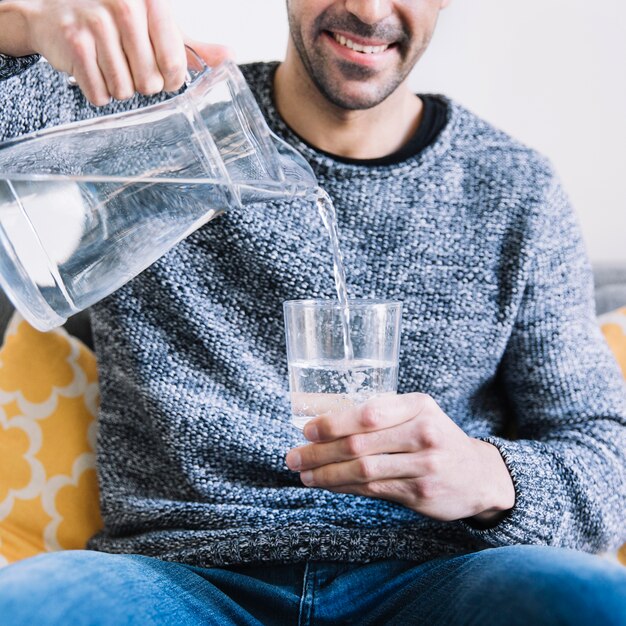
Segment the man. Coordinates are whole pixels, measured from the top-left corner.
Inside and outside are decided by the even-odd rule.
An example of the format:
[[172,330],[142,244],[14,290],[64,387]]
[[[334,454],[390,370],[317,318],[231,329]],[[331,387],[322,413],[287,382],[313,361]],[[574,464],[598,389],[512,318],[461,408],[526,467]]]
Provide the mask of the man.
[[[0,572],[0,613],[19,623],[426,623],[456,624],[625,623],[626,573],[590,555],[625,540],[626,398],[623,382],[595,324],[590,271],[578,227],[564,194],[547,161],[444,97],[412,95],[405,80],[430,41],[443,0],[289,0],[289,47],[283,64],[254,64],[242,68],[271,128],[305,155],[336,205],[352,297],[386,297],[404,301],[400,394],[310,421],[305,430],[306,445],[289,426],[281,303],[297,297],[333,297],[331,256],[315,209],[304,202],[269,204],[260,211],[226,214],[199,230],[129,284],[92,309],[102,395],[98,458],[104,530],[90,541],[91,551],[51,554],[13,565]],[[182,38],[161,2],[55,0],[45,3],[0,2],[0,50],[14,56],[42,53],[56,68],[72,73],[93,104],[181,87],[184,71]],[[96,110],[51,67],[40,63],[0,85],[0,133],[4,138],[47,125],[150,103],[138,97]],[[20,72],[25,64],[6,57],[3,64]],[[206,56],[222,54],[217,48],[201,47]]]

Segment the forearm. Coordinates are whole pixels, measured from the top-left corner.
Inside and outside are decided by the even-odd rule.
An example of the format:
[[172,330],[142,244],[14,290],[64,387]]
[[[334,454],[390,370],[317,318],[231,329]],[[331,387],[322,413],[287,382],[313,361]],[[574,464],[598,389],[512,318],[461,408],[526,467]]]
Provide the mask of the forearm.
[[511,475],[515,486],[516,505],[499,524],[486,529],[472,520],[466,521],[473,533],[494,547],[519,543],[544,544],[596,552],[610,548],[626,540],[626,521],[624,515],[624,502],[626,498],[626,428],[621,417],[611,419],[597,419],[582,430],[564,428],[537,441],[526,440],[510,441],[499,438],[487,439],[499,449]]
[[38,53],[31,44],[28,28],[28,13],[32,10],[28,4],[20,0],[0,0],[0,53],[12,57],[23,57]]
[[493,526],[506,516],[515,504],[515,488],[509,471],[497,447],[487,442],[477,439],[473,439],[472,444],[477,450],[484,463],[484,474],[489,478],[476,485],[476,497],[479,503],[480,513],[470,519],[478,525]]
[[28,34],[26,16],[29,9],[26,4],[18,0],[0,0],[0,81],[6,80],[21,73],[39,60],[39,56],[31,47]]

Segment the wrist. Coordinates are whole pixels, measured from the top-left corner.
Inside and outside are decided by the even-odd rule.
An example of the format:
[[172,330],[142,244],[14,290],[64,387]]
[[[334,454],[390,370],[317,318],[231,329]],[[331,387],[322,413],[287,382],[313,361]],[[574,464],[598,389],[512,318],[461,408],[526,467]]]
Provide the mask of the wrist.
[[21,0],[4,0],[0,2],[0,53],[10,56],[17,57],[27,56],[38,52],[32,45],[31,41],[30,24],[35,11],[29,2],[25,2]]
[[479,503],[477,508],[478,512],[472,519],[482,524],[495,524],[507,514],[513,507],[515,503],[515,490],[512,478],[504,461],[499,451],[494,445],[474,438],[472,442],[478,452],[484,469],[480,486]]

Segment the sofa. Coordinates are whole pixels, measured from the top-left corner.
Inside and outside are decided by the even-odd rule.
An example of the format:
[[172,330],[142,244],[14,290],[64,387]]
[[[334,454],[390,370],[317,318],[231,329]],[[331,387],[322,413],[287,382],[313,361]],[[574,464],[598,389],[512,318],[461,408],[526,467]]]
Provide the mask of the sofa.
[[622,263],[604,264],[595,264],[594,269],[596,311],[597,315],[602,315],[620,307],[626,306],[626,260]]

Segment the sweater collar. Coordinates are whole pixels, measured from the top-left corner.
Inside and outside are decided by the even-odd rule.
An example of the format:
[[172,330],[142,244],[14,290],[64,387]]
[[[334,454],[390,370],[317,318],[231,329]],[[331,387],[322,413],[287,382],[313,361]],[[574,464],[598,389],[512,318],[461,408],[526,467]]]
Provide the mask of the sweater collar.
[[280,62],[256,63],[248,66],[255,78],[254,82],[250,81],[250,86],[255,95],[269,127],[280,137],[286,141],[302,154],[312,166],[318,175],[339,175],[344,178],[401,176],[410,172],[413,176],[421,169],[428,170],[445,154],[450,150],[458,125],[461,109],[457,104],[445,96],[437,96],[445,100],[448,107],[448,121],[433,143],[418,154],[410,157],[399,163],[388,165],[360,165],[344,163],[323,152],[317,150],[305,142],[290,128],[279,114],[275,105],[273,89],[274,77]]

